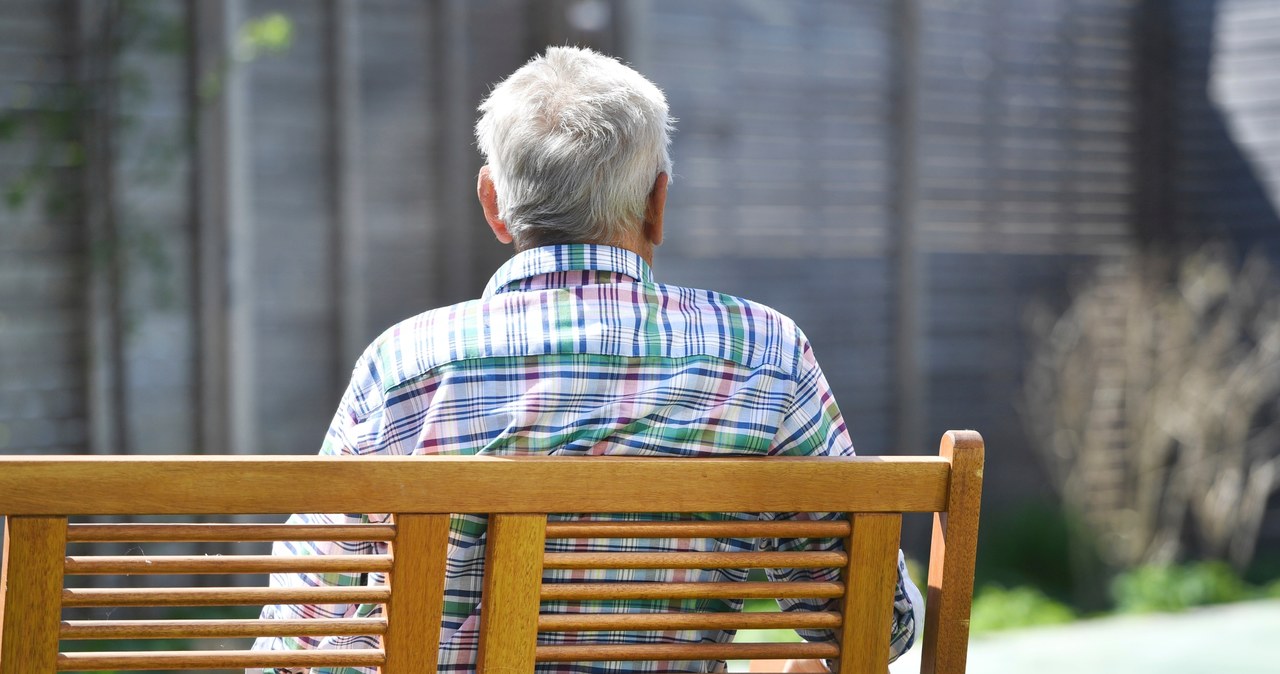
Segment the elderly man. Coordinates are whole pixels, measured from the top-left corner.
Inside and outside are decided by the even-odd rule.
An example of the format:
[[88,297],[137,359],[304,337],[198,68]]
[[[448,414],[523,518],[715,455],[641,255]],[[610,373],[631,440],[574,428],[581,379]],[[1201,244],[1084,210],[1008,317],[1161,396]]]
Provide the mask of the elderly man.
[[[851,455],[853,450],[844,422],[805,337],[790,319],[767,307],[725,294],[657,284],[650,269],[655,249],[663,240],[664,209],[672,169],[667,150],[671,126],[663,93],[641,75],[611,58],[583,49],[553,47],[499,84],[482,105],[475,136],[488,164],[479,172],[477,192],[486,221],[499,241],[515,246],[515,255],[495,273],[480,299],[410,317],[381,335],[360,358],[320,453],[325,454],[521,454],[673,456]],[[483,519],[457,517],[451,533],[444,623],[440,635],[440,673],[474,670],[485,529]],[[724,662],[639,664],[631,663],[547,663],[538,672],[597,673],[616,671],[724,671]],[[912,644],[918,594],[901,564],[891,630],[894,657]],[[839,542],[800,541],[659,541],[670,551],[700,544],[710,549],[821,549]],[[376,605],[267,606],[266,618],[326,617],[376,614]],[[375,646],[371,637],[261,639],[255,647],[276,649]],[[379,575],[273,575],[273,585],[348,585],[383,582]],[[280,543],[278,554],[376,553],[375,543]],[[744,580],[742,570],[681,570],[684,580]],[[775,571],[775,580],[830,580],[836,570]],[[731,640],[733,633],[682,631],[661,638],[698,642]],[[293,522],[328,523],[377,519],[377,515],[297,515]],[[823,600],[796,600],[782,606],[820,608]],[[552,541],[571,548],[612,542]],[[674,571],[656,571],[644,579],[669,580]],[[827,631],[803,634],[816,640],[835,638]],[[613,642],[641,638],[622,633]]]

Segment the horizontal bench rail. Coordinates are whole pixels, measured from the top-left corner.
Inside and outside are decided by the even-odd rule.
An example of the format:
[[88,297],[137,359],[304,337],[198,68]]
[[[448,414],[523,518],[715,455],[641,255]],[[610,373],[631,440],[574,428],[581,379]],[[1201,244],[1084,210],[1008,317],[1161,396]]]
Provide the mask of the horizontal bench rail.
[[73,575],[129,574],[133,575],[160,574],[249,574],[327,572],[343,571],[354,572],[384,572],[391,569],[392,559],[387,555],[272,556],[268,555],[149,556],[68,556],[65,562],[65,574]]
[[546,528],[546,539],[583,538],[826,538],[848,536],[851,527],[847,521],[825,520],[731,521],[677,521],[621,522],[594,521],[566,522],[548,521]]
[[734,659],[811,659],[839,657],[840,650],[837,645],[830,643],[727,643],[729,644],[614,645],[610,644],[537,646],[535,658],[539,662],[619,661],[668,660],[675,661]]
[[70,640],[99,639],[183,639],[292,636],[325,636],[380,635],[386,632],[386,620],[350,618],[346,619],[272,620],[251,619],[195,620],[87,620],[62,622],[59,637]]
[[782,629],[832,629],[841,626],[841,615],[835,612],[773,612],[714,613],[658,613],[574,614],[542,614],[537,621],[539,632],[639,631],[690,630]]
[[597,583],[584,582],[580,583],[554,583],[541,585],[541,601],[582,601],[624,599],[696,599],[727,598],[734,599],[785,598],[834,598],[843,595],[844,585],[838,582],[607,582]]
[[262,667],[379,667],[386,661],[383,651],[376,649],[354,650],[334,650],[309,651],[159,651],[92,653],[58,653],[56,671],[88,671],[118,669],[141,670],[161,670]]
[[574,552],[570,553],[547,553],[544,557],[544,568],[551,569],[697,569],[730,568],[827,568],[844,566],[848,556],[842,552],[695,552],[675,553],[653,552],[627,553],[592,552]]
[[62,594],[62,605],[69,608],[88,607],[157,606],[240,606],[274,604],[375,603],[385,603],[391,591],[384,586],[376,587],[323,587],[277,588],[221,587],[216,588],[74,589],[65,589]]
[[390,525],[301,525],[279,524],[232,524],[228,523],[200,524],[177,523],[173,524],[103,524],[73,523],[68,526],[67,540],[72,543],[93,542],[264,542],[287,541],[388,541],[394,538],[395,528]]
[[[24,457],[0,456],[0,513],[20,515],[101,514],[286,514],[299,512],[422,513],[517,513],[649,512],[659,503],[664,512],[929,512],[946,509],[949,463],[928,457],[791,457],[700,459],[697,471],[690,471],[689,459],[613,457],[354,457],[346,456],[268,457],[210,456],[188,457]],[[777,489],[783,481],[806,485],[804,490]],[[308,489],[280,489],[281,485],[307,485]]]

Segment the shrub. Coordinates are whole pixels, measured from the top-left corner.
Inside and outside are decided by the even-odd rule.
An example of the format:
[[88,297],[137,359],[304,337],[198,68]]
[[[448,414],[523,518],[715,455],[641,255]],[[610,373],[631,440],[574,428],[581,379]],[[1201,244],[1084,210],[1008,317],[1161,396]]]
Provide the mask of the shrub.
[[1220,562],[1202,562],[1184,566],[1146,566],[1121,574],[1112,582],[1112,594],[1118,610],[1124,612],[1176,611],[1198,606],[1238,601],[1249,597],[1250,592],[1242,580],[1227,564]]
[[972,604],[970,632],[974,634],[1014,628],[1066,623],[1076,619],[1076,615],[1071,608],[1050,598],[1035,588],[1024,586],[1008,589],[997,586],[985,586],[977,593]]

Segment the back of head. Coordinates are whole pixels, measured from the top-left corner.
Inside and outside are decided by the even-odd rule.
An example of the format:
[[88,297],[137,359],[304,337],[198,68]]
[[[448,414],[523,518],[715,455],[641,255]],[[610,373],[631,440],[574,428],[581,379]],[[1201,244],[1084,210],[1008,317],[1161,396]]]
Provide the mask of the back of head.
[[626,240],[642,223],[649,194],[659,173],[671,173],[668,147],[671,127],[664,95],[653,83],[619,61],[588,49],[552,47],[498,84],[479,108],[482,113],[475,130],[479,148],[487,160],[498,197],[499,215],[521,249],[559,243],[612,243]]

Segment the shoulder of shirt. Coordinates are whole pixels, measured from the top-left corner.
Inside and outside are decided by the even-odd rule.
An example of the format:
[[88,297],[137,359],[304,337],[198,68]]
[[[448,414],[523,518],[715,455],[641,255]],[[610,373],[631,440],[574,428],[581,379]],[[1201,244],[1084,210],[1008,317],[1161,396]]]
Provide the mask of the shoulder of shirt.
[[[527,291],[470,300],[426,311],[403,320],[384,331],[367,348],[356,367],[364,372],[370,386],[387,391],[443,365],[476,356],[469,348],[473,344],[459,344],[458,326],[481,321],[486,312],[498,312],[525,301],[533,308],[538,291]],[[752,336],[742,344],[744,365],[752,367],[773,367],[789,372],[796,370],[798,360],[809,342],[792,318],[764,304],[722,292],[662,284],[636,283],[673,318],[713,324],[729,321],[750,330]],[[508,352],[482,355],[513,355]]]

